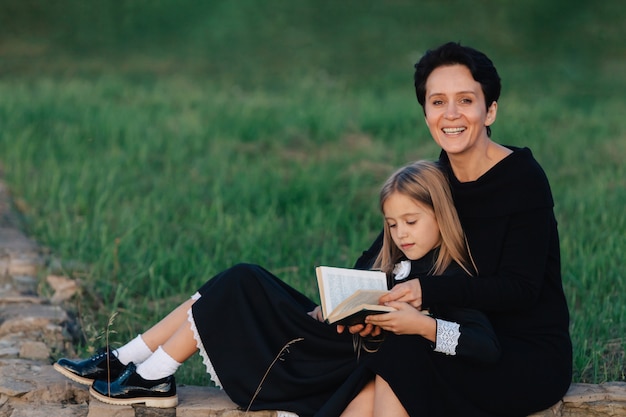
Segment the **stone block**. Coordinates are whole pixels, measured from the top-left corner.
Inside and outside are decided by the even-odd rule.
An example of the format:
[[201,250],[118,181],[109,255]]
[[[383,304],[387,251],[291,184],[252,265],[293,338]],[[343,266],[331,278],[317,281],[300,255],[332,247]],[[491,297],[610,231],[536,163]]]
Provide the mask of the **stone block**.
[[88,404],[89,395],[85,387],[73,383],[53,369],[52,365],[46,365],[36,361],[16,359],[17,360],[0,360],[0,394],[34,404]]
[[179,404],[176,409],[176,417],[276,417],[280,417],[276,411],[258,411],[245,413],[245,410],[241,410],[227,395],[224,391],[217,388],[196,386],[179,386],[177,390],[179,398]]
[[89,410],[87,417],[135,417],[135,409],[131,406],[119,406],[107,404],[90,397]]
[[88,404],[38,404],[34,407],[33,404],[23,403],[12,403],[6,405],[7,414],[3,414],[5,408],[0,406],[0,416],[21,417],[86,417],[88,414]]
[[68,319],[68,315],[63,309],[58,306],[47,305],[43,304],[17,304],[6,306],[0,306],[0,337],[9,334],[23,332],[23,333],[44,331],[52,324],[59,325]]
[[37,341],[26,341],[21,344],[19,354],[19,358],[30,359],[39,359],[41,360],[48,359],[50,355],[50,352],[48,347],[45,343]]

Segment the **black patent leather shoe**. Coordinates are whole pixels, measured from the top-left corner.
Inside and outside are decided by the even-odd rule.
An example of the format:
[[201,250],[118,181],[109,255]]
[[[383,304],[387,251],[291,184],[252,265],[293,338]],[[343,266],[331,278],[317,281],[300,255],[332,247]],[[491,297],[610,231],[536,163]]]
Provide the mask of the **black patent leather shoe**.
[[74,361],[64,358],[58,360],[53,366],[56,370],[73,381],[86,385],[90,385],[97,379],[114,381],[126,368],[111,351],[105,348],[100,350],[94,355],[87,359],[83,360]]
[[95,380],[90,389],[90,394],[97,399],[107,404],[120,405],[128,405],[145,403],[146,407],[168,408],[177,406],[178,402],[175,379],[173,375],[157,380],[147,380],[142,378],[136,371],[136,366],[131,362],[118,379],[109,384],[104,380]]

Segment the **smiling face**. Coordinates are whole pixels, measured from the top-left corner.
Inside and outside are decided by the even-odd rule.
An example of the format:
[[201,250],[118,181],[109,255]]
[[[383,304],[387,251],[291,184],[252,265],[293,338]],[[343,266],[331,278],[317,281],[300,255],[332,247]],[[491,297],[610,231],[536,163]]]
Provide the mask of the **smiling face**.
[[397,247],[403,252],[408,259],[413,260],[420,259],[430,251],[441,244],[441,237],[439,227],[432,209],[426,205],[419,202],[399,192],[393,192],[386,200],[383,205],[383,213],[392,238]]
[[426,89],[424,109],[426,122],[433,138],[438,145],[450,156],[469,154],[487,146],[490,141],[485,128],[495,121],[497,110],[497,103],[493,102],[487,108],[481,84],[474,80],[470,71],[466,66],[457,64],[448,66],[440,66],[433,70],[426,80]]

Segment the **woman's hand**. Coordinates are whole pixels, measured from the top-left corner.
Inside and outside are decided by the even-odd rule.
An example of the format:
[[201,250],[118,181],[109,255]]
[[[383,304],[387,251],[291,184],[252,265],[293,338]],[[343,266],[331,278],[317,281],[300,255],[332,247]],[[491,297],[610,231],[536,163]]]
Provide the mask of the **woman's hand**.
[[407,303],[419,310],[421,309],[422,301],[422,296],[421,285],[418,279],[411,279],[411,280],[397,284],[387,293],[379,298],[379,304],[386,304],[394,301]]
[[308,315],[321,322],[325,321],[324,320],[322,313],[321,306],[316,306],[313,310],[307,313]]
[[366,316],[366,326],[374,325],[376,328],[380,328],[394,333],[398,335],[403,335],[410,334],[422,336],[431,341],[436,341],[436,319],[426,315],[408,303],[394,301],[386,304],[396,309],[396,311],[375,315]]

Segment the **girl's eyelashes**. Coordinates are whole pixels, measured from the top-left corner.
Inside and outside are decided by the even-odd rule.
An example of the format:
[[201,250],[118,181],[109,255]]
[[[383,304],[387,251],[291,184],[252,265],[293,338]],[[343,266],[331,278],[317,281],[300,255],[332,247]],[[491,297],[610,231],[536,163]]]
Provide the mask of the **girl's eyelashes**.
[[[417,223],[417,220],[411,220],[410,221],[406,221],[404,222],[408,225],[413,225]],[[388,227],[391,228],[397,227],[396,226],[397,224],[395,223],[388,223]]]

